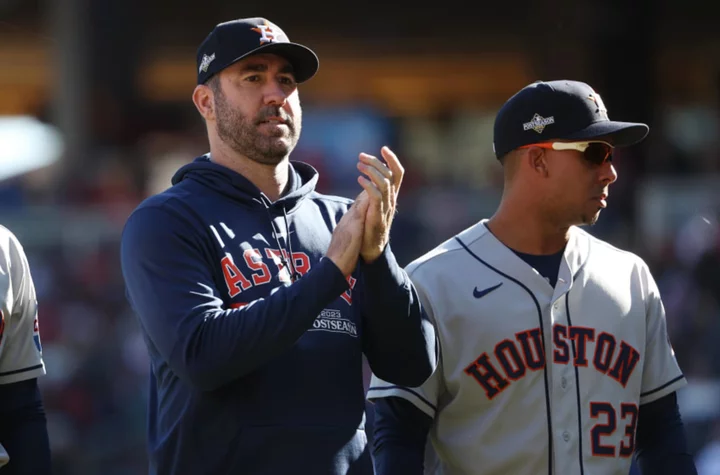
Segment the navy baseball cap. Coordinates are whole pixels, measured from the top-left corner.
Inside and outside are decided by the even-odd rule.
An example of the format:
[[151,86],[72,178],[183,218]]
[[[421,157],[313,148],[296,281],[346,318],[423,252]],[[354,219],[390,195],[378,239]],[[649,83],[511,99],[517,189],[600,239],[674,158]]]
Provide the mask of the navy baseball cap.
[[197,50],[197,84],[205,84],[212,76],[238,61],[253,54],[262,53],[270,53],[279,55],[288,60],[293,67],[296,80],[299,84],[313,77],[319,68],[319,61],[317,55],[309,48],[301,44],[290,42],[287,36],[280,27],[264,18],[258,17],[239,19],[218,24],[208,35]]
[[580,141],[602,138],[615,147],[629,146],[639,142],[645,138],[649,131],[647,124],[613,121],[609,119],[606,108],[600,96],[586,83],[568,80],[547,81],[537,81],[525,87],[514,95],[502,106],[495,119],[493,146],[496,157],[500,158],[509,152],[523,145],[557,140]]

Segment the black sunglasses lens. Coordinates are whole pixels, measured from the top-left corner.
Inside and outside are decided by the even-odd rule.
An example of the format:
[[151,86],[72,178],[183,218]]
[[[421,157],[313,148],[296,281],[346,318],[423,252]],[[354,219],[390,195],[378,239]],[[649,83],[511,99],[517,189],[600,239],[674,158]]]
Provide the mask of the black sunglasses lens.
[[585,151],[584,154],[585,158],[590,162],[596,165],[602,165],[606,160],[611,161],[612,159],[612,148],[606,144],[600,143],[591,143]]

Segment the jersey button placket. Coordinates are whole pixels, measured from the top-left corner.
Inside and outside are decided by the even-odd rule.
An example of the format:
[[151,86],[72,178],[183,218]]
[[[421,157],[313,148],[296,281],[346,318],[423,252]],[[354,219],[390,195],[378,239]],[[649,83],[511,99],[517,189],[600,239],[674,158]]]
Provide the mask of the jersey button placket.
[[[568,337],[567,331],[569,324],[565,310],[565,293],[556,294],[556,300],[552,301],[549,309],[553,328],[557,325],[565,328],[556,340],[553,330],[553,352],[557,351],[557,355],[564,355],[563,357],[557,356],[553,362],[553,377],[555,392],[553,399],[553,424],[556,424],[554,455],[556,460],[555,473],[558,475],[562,474],[579,473],[575,471],[577,467],[577,440],[571,428],[577,425],[577,415],[576,400],[573,388],[574,375],[573,356],[571,344]],[[568,346],[562,347],[563,342]]]

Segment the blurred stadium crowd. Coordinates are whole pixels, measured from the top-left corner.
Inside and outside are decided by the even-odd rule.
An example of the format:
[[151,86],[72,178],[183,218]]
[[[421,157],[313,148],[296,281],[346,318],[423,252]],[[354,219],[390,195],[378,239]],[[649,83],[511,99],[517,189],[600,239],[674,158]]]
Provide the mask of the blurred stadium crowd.
[[[38,292],[42,341],[48,374],[42,381],[58,475],[115,474],[143,473],[146,468],[144,451],[145,401],[149,362],[134,317],[127,306],[118,261],[118,238],[127,215],[152,189],[137,185],[122,152],[117,152],[75,184],[61,206],[42,193],[51,170],[40,170],[0,183],[0,193],[5,223],[17,231],[27,249]],[[610,199],[610,208],[591,232],[638,253],[649,262],[664,297],[671,337],[680,363],[691,384],[680,396],[693,450],[700,457],[710,456],[719,464],[720,424],[720,285],[720,233],[717,202],[706,209],[692,209],[651,250],[637,232],[633,206],[638,182],[655,176],[705,175],[718,171],[708,168],[688,169],[690,158],[677,157],[673,166],[623,180],[624,167],[633,157],[615,158],[621,178]],[[394,144],[409,173],[400,195],[399,214],[390,239],[402,265],[483,216],[487,216],[500,191],[495,177],[483,188],[440,184],[417,170],[413,157],[401,144]],[[302,141],[294,157],[312,162],[326,178],[319,189],[352,197],[359,189],[338,183],[354,183],[354,169],[341,165],[345,157],[308,151]],[[202,153],[203,135],[181,134],[150,139],[172,146],[172,157],[161,174],[165,178],[158,186],[167,186],[172,167]],[[162,145],[147,145],[150,156]],[[663,136],[656,127],[649,140]],[[718,153],[716,144],[705,153]]]

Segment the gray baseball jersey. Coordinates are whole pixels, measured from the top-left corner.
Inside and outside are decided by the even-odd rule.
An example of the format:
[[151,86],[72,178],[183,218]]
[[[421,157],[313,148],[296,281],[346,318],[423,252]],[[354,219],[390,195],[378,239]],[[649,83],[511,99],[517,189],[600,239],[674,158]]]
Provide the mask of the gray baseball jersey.
[[[8,384],[33,378],[45,374],[45,367],[42,358],[37,316],[37,304],[34,285],[25,253],[17,239],[7,228],[0,226],[0,384]],[[4,448],[0,444],[0,468],[9,460]]]
[[403,397],[434,419],[429,438],[426,473],[449,475],[469,474],[480,475],[557,475],[582,474],[627,475],[631,464],[639,405],[657,400],[686,384],[668,338],[664,311],[659,292],[646,264],[636,255],[620,250],[573,226],[554,289],[543,277],[494,237],[481,221],[410,264],[406,269],[437,329],[441,353],[437,369],[421,388],[396,387],[373,376],[368,394],[370,400],[391,396]]

